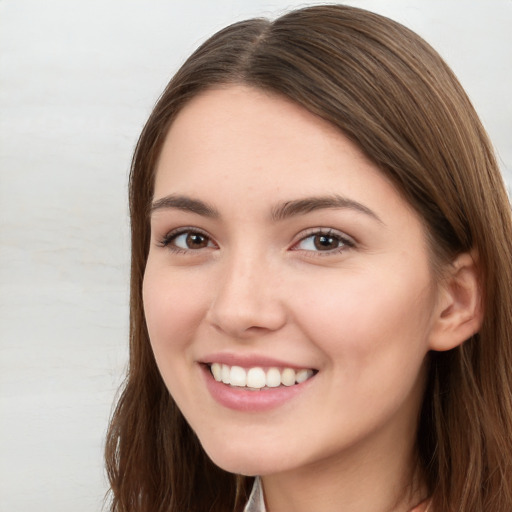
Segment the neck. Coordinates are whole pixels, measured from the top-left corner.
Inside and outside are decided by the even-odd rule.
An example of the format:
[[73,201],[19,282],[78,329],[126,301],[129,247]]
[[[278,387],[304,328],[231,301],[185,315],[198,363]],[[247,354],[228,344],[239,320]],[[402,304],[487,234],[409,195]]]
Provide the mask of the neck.
[[386,433],[382,433],[363,446],[346,450],[341,456],[320,461],[293,471],[263,476],[262,480],[266,503],[268,512],[339,512],[340,508],[345,512],[408,512],[426,498],[427,493],[415,454],[414,437],[404,443],[404,439],[386,438]]

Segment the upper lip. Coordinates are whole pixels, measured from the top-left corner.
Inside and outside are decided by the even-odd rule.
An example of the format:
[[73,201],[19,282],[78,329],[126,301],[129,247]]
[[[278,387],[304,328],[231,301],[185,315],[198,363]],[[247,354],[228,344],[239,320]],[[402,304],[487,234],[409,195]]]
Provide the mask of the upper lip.
[[238,366],[246,368],[257,367],[273,367],[299,369],[314,369],[310,366],[293,363],[262,355],[252,354],[217,353],[215,354],[210,354],[200,358],[199,362],[205,364],[211,364],[215,363],[224,364],[230,366]]

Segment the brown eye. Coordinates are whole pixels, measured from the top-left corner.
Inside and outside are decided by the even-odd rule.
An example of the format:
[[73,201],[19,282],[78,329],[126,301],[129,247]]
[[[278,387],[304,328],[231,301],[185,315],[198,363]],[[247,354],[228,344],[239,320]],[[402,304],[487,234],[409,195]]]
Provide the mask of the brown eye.
[[325,231],[321,230],[315,232],[311,232],[301,240],[294,246],[294,250],[299,250],[317,253],[321,252],[328,253],[336,253],[354,247],[354,243],[352,239],[340,232],[329,229]]
[[337,249],[340,245],[341,241],[337,237],[326,235],[321,234],[313,236],[313,243],[315,248],[320,251],[330,250]]
[[205,236],[199,233],[188,233],[186,236],[185,243],[188,249],[199,249],[207,247],[210,240]]
[[199,250],[215,246],[210,237],[200,232],[194,231],[184,231],[177,233],[168,235],[162,242],[162,246],[172,249],[184,251],[195,250]]

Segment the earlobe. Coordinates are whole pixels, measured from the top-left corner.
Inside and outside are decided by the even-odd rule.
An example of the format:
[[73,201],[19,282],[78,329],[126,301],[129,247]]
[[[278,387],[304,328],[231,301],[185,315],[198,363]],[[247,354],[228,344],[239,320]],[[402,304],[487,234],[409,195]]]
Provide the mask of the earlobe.
[[449,350],[461,344],[479,331],[483,318],[483,311],[481,282],[479,274],[478,261],[477,255],[472,252],[459,255],[450,266],[447,277],[440,285],[437,307],[435,311],[434,325],[431,332],[430,345],[430,350],[441,351]]

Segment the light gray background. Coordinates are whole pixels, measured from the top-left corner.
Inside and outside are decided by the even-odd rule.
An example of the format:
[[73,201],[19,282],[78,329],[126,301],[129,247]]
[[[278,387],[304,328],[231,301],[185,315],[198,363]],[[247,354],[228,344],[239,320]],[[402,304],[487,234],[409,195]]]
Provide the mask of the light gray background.
[[[156,98],[179,64],[204,38],[229,23],[247,17],[280,14],[284,9],[305,4],[291,0],[166,0],[0,0],[0,491],[0,511],[99,512],[106,488],[102,465],[103,440],[112,402],[126,364],[129,249],[126,188],[130,157],[139,132]],[[346,2],[388,15],[420,33],[440,51],[459,76],[477,108],[495,144],[506,179],[512,183],[512,30],[512,0],[354,0]]]

